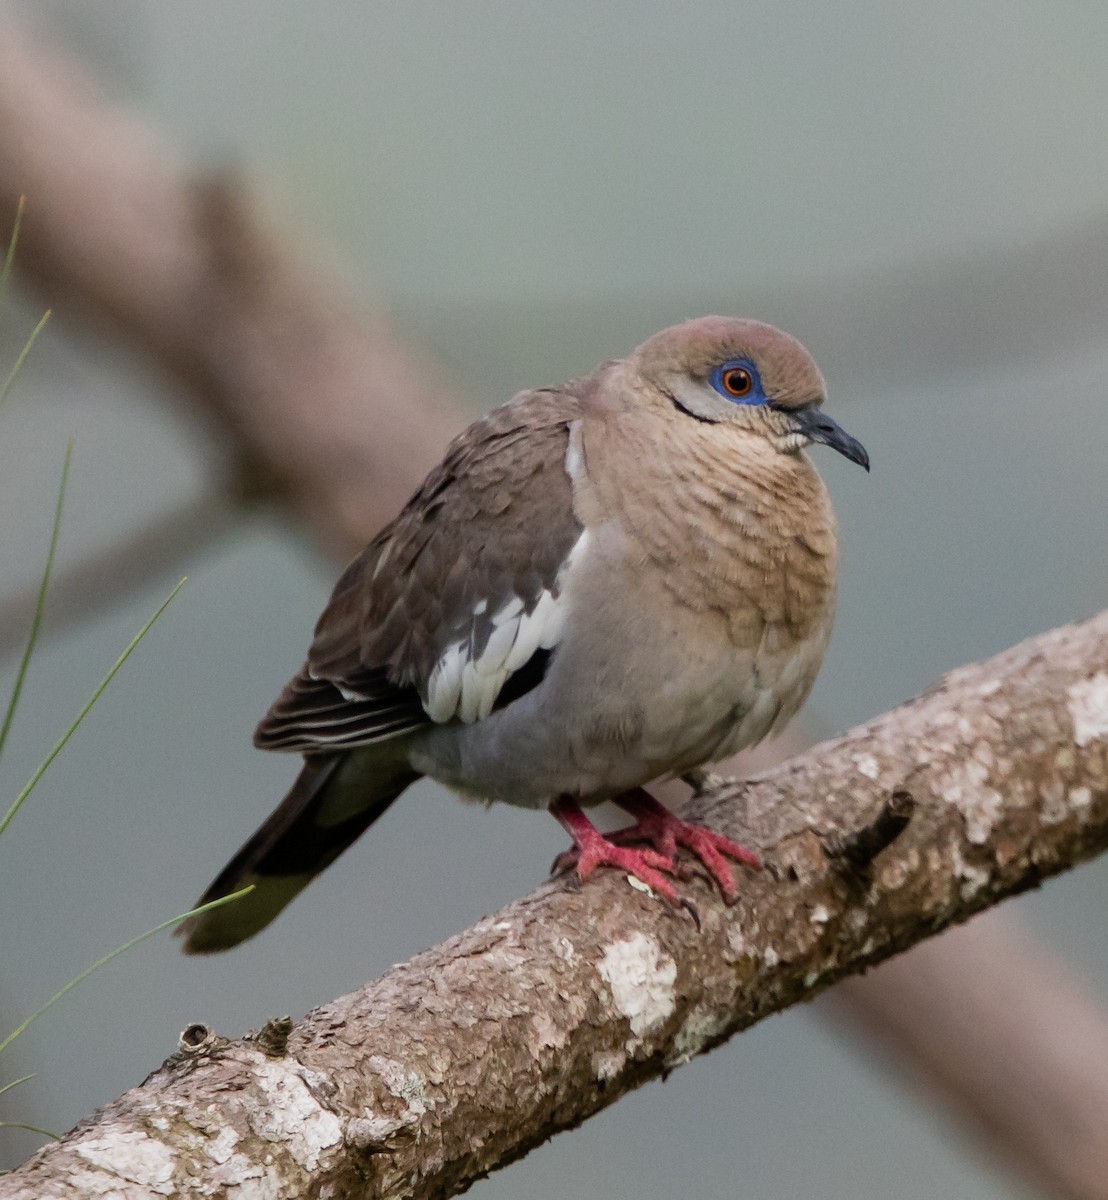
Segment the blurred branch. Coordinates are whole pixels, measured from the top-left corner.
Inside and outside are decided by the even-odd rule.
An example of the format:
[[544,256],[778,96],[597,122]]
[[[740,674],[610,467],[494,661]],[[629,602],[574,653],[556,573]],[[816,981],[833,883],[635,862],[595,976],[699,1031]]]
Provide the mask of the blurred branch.
[[860,1027],[871,1047],[875,1039],[893,1051],[895,1067],[934,1092],[968,1127],[998,1152],[1006,1167],[1040,1182],[1049,1196],[1105,1200],[1108,1188],[1108,1021],[1083,984],[1059,959],[1022,932],[1007,914],[991,913],[879,968],[871,978],[848,980],[828,998],[847,1021]]
[[[931,692],[750,782],[715,787],[695,800],[696,814],[737,839],[759,842],[772,869],[748,879],[739,905],[729,910],[699,877],[686,884],[702,927],[609,872],[576,889],[568,880],[553,882],[362,989],[309,1014],[299,1025],[272,1020],[259,1035],[229,1042],[199,1024],[184,1031],[179,1051],[147,1080],[0,1181],[0,1198],[205,1196],[251,1180],[269,1196],[445,1197],[742,1029],[1108,847],[1108,616],[1055,630],[982,664],[957,670]],[[895,797],[911,797],[911,822],[864,868],[837,855],[846,831],[868,828]]]
[[217,436],[244,464],[253,490],[276,491],[307,519],[321,543],[347,558],[395,511],[459,425],[461,401],[422,354],[407,346],[381,316],[363,312],[336,273],[299,255],[265,223],[251,203],[227,180],[194,181],[138,121],[106,98],[73,62],[36,43],[9,22],[0,27],[0,211],[14,211],[20,194],[28,197],[16,270],[65,314],[105,321],[181,381]]
[[[183,574],[185,562],[232,527],[238,515],[230,499],[219,493],[192,499],[161,515],[74,565],[54,572],[43,626],[50,632],[58,633],[81,620],[89,620],[171,574]],[[19,650],[33,619],[37,600],[37,588],[0,600],[0,658]]]

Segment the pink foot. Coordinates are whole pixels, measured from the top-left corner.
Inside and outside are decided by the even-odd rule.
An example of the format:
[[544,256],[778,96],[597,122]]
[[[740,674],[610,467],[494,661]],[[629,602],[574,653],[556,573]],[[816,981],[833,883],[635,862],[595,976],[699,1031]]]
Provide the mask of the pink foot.
[[550,804],[550,811],[571,836],[575,846],[555,859],[554,870],[561,870],[575,867],[578,877],[584,881],[598,866],[609,866],[624,871],[645,884],[672,904],[680,905],[681,901],[673,885],[659,872],[673,870],[673,859],[649,849],[635,849],[615,844],[597,830],[576,802],[566,797],[561,797]]
[[641,788],[614,798],[615,803],[636,818],[636,824],[611,835],[620,845],[626,841],[647,842],[672,862],[676,859],[679,847],[685,847],[697,857],[718,884],[728,903],[733,903],[738,895],[737,883],[727,857],[755,870],[762,870],[762,862],[756,854],[724,836],[702,826],[682,821]]

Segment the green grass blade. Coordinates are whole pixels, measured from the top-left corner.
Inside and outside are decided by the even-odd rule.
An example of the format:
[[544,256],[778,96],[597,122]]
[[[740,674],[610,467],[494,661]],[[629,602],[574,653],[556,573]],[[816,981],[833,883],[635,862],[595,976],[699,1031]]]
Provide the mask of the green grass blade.
[[1,836],[45,772],[83,721],[114,677],[137,646],[150,630],[183,586],[187,579],[182,578],[159,608],[135,636],[113,665],[69,727],[33,774],[0,822]]
[[36,1073],[32,1073],[16,1079],[0,1087],[0,1096],[15,1087],[36,1077]]
[[0,755],[2,755],[18,705],[24,683],[37,640],[44,610],[47,591],[53,568],[63,513],[67,483],[72,458],[73,444],[72,439],[67,446],[58,493],[46,564],[41,579],[28,638],[0,731]]
[[252,884],[236,892],[195,908],[170,920],[161,923],[125,943],[93,963],[68,982],[27,1018],[0,1043],[0,1053],[13,1042],[30,1024],[41,1016],[70,991],[99,969],[120,955],[147,939],[188,919],[237,900],[255,890]]
[[5,296],[11,273],[23,217],[25,204],[25,197],[21,195],[18,200],[16,213],[3,265],[0,269],[0,300]]
[[52,310],[47,310],[40,319],[24,345],[0,389],[0,408],[5,403],[24,363],[35,343],[52,314]]
[[45,1136],[53,1140],[60,1140],[61,1135],[45,1129],[21,1122],[0,1121],[0,1129],[21,1129]]

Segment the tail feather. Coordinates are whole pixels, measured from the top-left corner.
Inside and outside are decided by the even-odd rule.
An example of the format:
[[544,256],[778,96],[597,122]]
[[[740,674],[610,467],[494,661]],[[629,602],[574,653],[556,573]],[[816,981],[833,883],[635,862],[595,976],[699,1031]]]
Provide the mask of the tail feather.
[[418,776],[404,764],[366,763],[358,752],[309,756],[286,798],[224,868],[198,902],[199,906],[253,884],[254,890],[240,900],[184,921],[175,932],[186,939],[183,948],[187,954],[203,954],[229,949],[262,930],[305,887],[363,833]]

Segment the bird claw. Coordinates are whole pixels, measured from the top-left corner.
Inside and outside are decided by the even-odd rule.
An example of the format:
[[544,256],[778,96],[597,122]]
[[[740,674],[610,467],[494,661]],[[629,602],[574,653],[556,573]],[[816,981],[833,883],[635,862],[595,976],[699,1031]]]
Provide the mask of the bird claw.
[[738,897],[738,886],[728,858],[754,870],[763,870],[763,864],[759,856],[725,836],[703,826],[683,821],[646,793],[638,793],[617,801],[637,818],[636,824],[609,835],[610,840],[619,846],[629,843],[651,845],[677,865],[671,871],[680,878],[688,878],[688,868],[676,863],[679,847],[688,849],[718,885],[727,904],[734,904]]
[[652,849],[636,849],[616,844],[599,833],[595,839],[590,839],[584,847],[573,846],[555,858],[552,873],[575,869],[579,879],[584,880],[599,867],[612,867],[627,873],[675,906],[684,906],[672,884],[660,872],[673,872],[674,862]]
[[698,933],[702,932],[702,927],[699,912],[695,905],[685,897],[680,898],[680,906],[689,913]]
[[598,867],[609,866],[626,872],[674,905],[688,910],[699,930],[700,916],[693,905],[679,896],[672,883],[659,872],[685,880],[692,874],[689,866],[678,861],[680,847],[688,849],[718,885],[727,904],[735,904],[739,889],[728,858],[758,871],[764,867],[759,856],[730,839],[703,826],[682,821],[642,790],[617,798],[616,802],[637,818],[635,824],[605,836],[595,829],[576,805],[552,805],[552,811],[574,839],[575,845],[557,856],[552,865],[552,874],[574,869],[582,881]]
[[674,817],[674,821],[682,827],[675,831],[677,844],[686,848],[698,859],[710,875],[718,884],[725,900],[730,906],[738,900],[738,886],[728,858],[754,870],[762,870],[762,862],[758,856],[732,840],[705,827],[681,822]]

